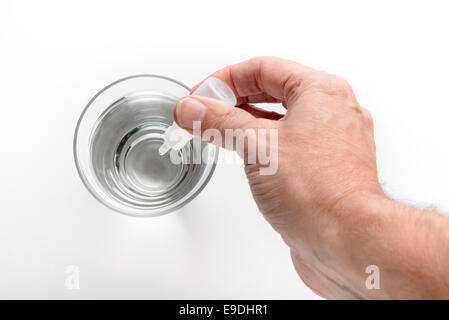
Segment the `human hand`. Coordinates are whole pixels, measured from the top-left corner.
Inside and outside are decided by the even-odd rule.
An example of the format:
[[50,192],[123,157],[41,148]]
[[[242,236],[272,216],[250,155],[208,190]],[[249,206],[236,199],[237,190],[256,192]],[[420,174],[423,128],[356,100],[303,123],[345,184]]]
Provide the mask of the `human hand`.
[[[377,232],[365,227],[375,220],[374,225],[386,232],[390,228],[377,221],[387,221],[376,210],[364,210],[382,202],[385,207],[394,205],[384,194],[378,181],[372,119],[368,111],[360,107],[349,84],[340,77],[318,71],[295,62],[271,57],[258,57],[220,70],[211,75],[225,81],[236,95],[238,102],[236,108],[219,101],[196,96],[191,96],[181,99],[175,107],[175,119],[182,128],[192,131],[193,121],[201,121],[201,130],[218,129],[224,135],[225,129],[276,129],[278,137],[278,156],[277,171],[272,175],[260,175],[261,163],[246,163],[245,169],[253,196],[264,216],[290,247],[295,268],[306,284],[323,297],[332,298],[362,298],[368,296],[364,287],[364,269],[370,260],[357,261],[366,248],[376,252],[377,247],[372,248],[371,242],[378,240]],[[250,104],[261,102],[282,103],[287,110],[285,115],[259,109]],[[258,148],[268,146],[267,142],[255,137]],[[378,261],[390,261],[383,255]],[[375,232],[370,239],[366,238],[371,231]],[[242,155],[247,156],[246,148]]]
[[[194,120],[201,120],[202,131],[213,127],[224,133],[225,129],[269,128],[278,130],[278,171],[273,175],[259,175],[259,163],[245,165],[245,169],[254,198],[268,222],[278,231],[297,256],[295,264],[299,272],[311,286],[316,286],[311,278],[310,263],[315,268],[320,258],[329,254],[329,242],[334,233],[337,217],[335,211],[339,201],[348,195],[364,191],[381,193],[376,170],[376,159],[372,120],[368,112],[360,108],[348,83],[342,78],[314,70],[295,62],[268,57],[254,59],[222,69],[211,75],[225,81],[234,91],[238,100],[238,109],[215,100],[192,96],[182,100],[176,105],[175,119],[181,127],[191,129]],[[282,102],[287,110],[285,116],[276,113],[259,110],[248,103]]]

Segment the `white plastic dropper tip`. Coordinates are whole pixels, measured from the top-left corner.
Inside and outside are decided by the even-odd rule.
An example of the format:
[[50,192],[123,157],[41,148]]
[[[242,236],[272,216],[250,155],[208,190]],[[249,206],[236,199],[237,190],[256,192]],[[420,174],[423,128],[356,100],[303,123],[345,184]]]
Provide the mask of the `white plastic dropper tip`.
[[170,147],[165,143],[163,144],[162,144],[158,150],[158,151],[161,156],[167,153],[170,149]]

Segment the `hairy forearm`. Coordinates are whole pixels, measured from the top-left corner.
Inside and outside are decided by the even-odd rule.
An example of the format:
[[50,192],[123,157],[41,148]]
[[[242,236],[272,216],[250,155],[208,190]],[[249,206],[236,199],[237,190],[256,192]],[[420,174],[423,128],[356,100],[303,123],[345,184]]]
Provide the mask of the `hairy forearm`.
[[[378,194],[359,194],[346,198],[339,204],[340,220],[335,249],[339,256],[335,259],[337,271],[347,282],[346,288],[352,288],[355,297],[361,298],[426,299],[449,298],[449,218],[434,212],[421,210],[390,200],[386,196]],[[380,289],[368,289],[365,284],[366,279],[369,275],[364,272],[369,264],[379,267]]]

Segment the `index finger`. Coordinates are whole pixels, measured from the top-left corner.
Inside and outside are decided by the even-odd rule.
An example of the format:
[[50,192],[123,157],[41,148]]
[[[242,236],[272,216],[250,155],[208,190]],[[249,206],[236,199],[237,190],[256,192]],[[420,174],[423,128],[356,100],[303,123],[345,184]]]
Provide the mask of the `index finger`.
[[[273,102],[273,98],[276,100],[288,103],[294,93],[295,89],[299,87],[306,74],[316,70],[296,62],[279,58],[271,57],[257,57],[240,63],[228,66],[212,74],[211,76],[218,78],[227,83],[236,95],[238,101],[247,102],[249,98],[253,102]],[[201,83],[192,88],[193,92]]]

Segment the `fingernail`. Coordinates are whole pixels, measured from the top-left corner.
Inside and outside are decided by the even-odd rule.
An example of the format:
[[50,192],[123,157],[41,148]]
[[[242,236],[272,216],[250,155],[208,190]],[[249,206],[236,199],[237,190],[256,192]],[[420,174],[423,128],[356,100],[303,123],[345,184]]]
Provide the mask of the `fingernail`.
[[176,118],[178,122],[181,127],[193,129],[193,121],[201,121],[204,116],[206,111],[206,107],[202,103],[197,100],[187,97],[180,100],[176,106]]

